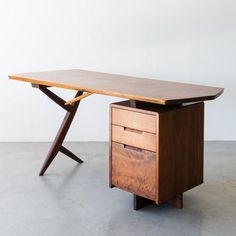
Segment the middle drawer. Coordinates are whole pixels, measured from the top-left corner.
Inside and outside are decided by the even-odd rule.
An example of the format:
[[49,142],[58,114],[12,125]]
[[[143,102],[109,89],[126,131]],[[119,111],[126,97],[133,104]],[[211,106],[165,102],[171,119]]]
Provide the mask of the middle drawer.
[[113,125],[112,126],[112,131],[111,129],[112,135],[112,141],[114,141],[119,143],[126,144],[131,146],[136,147],[143,149],[145,149],[151,151],[156,152],[156,135],[151,133],[146,132],[133,129],[121,126]]

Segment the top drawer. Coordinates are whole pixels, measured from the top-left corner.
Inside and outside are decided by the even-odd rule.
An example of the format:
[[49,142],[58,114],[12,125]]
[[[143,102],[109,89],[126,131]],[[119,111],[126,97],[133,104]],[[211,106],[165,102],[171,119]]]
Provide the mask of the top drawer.
[[154,115],[146,114],[138,112],[123,109],[115,108],[113,106],[112,111],[111,119],[112,124],[113,124],[134,129],[148,132],[152,133],[156,133],[156,116]]

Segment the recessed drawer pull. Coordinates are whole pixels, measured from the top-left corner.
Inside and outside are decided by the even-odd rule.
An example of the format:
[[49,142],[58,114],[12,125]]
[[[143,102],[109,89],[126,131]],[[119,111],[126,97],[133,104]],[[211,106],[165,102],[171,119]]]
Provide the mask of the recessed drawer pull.
[[141,134],[144,132],[139,130],[126,127],[124,127],[124,131],[136,133]]
[[135,147],[129,145],[123,144],[123,145],[125,149],[129,149],[133,151],[142,152],[143,149]]
[[117,142],[122,144],[126,144],[131,146],[151,151],[156,152],[156,145],[157,147],[156,139],[156,135],[154,134],[143,131],[142,131],[135,129],[129,128],[126,126],[124,126],[112,125],[111,130],[111,137],[112,141]]

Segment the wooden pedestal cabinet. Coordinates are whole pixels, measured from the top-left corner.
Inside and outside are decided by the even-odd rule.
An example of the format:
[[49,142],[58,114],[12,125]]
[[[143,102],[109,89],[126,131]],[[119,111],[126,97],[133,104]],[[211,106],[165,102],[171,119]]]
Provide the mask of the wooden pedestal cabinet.
[[166,106],[142,102],[126,101],[115,103],[110,105],[110,187],[117,187],[141,197],[155,201],[158,204],[163,202],[167,202],[186,191],[194,187],[203,183],[203,162],[204,128],[204,102],[181,105],[176,105]]

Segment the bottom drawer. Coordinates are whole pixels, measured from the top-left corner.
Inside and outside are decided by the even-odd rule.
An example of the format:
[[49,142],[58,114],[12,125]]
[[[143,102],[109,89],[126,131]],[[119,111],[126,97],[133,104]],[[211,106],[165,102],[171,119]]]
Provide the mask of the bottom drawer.
[[111,181],[112,185],[127,191],[135,194],[141,196],[154,200],[156,199],[156,153],[140,149],[126,145],[114,142],[112,142],[111,157]]

